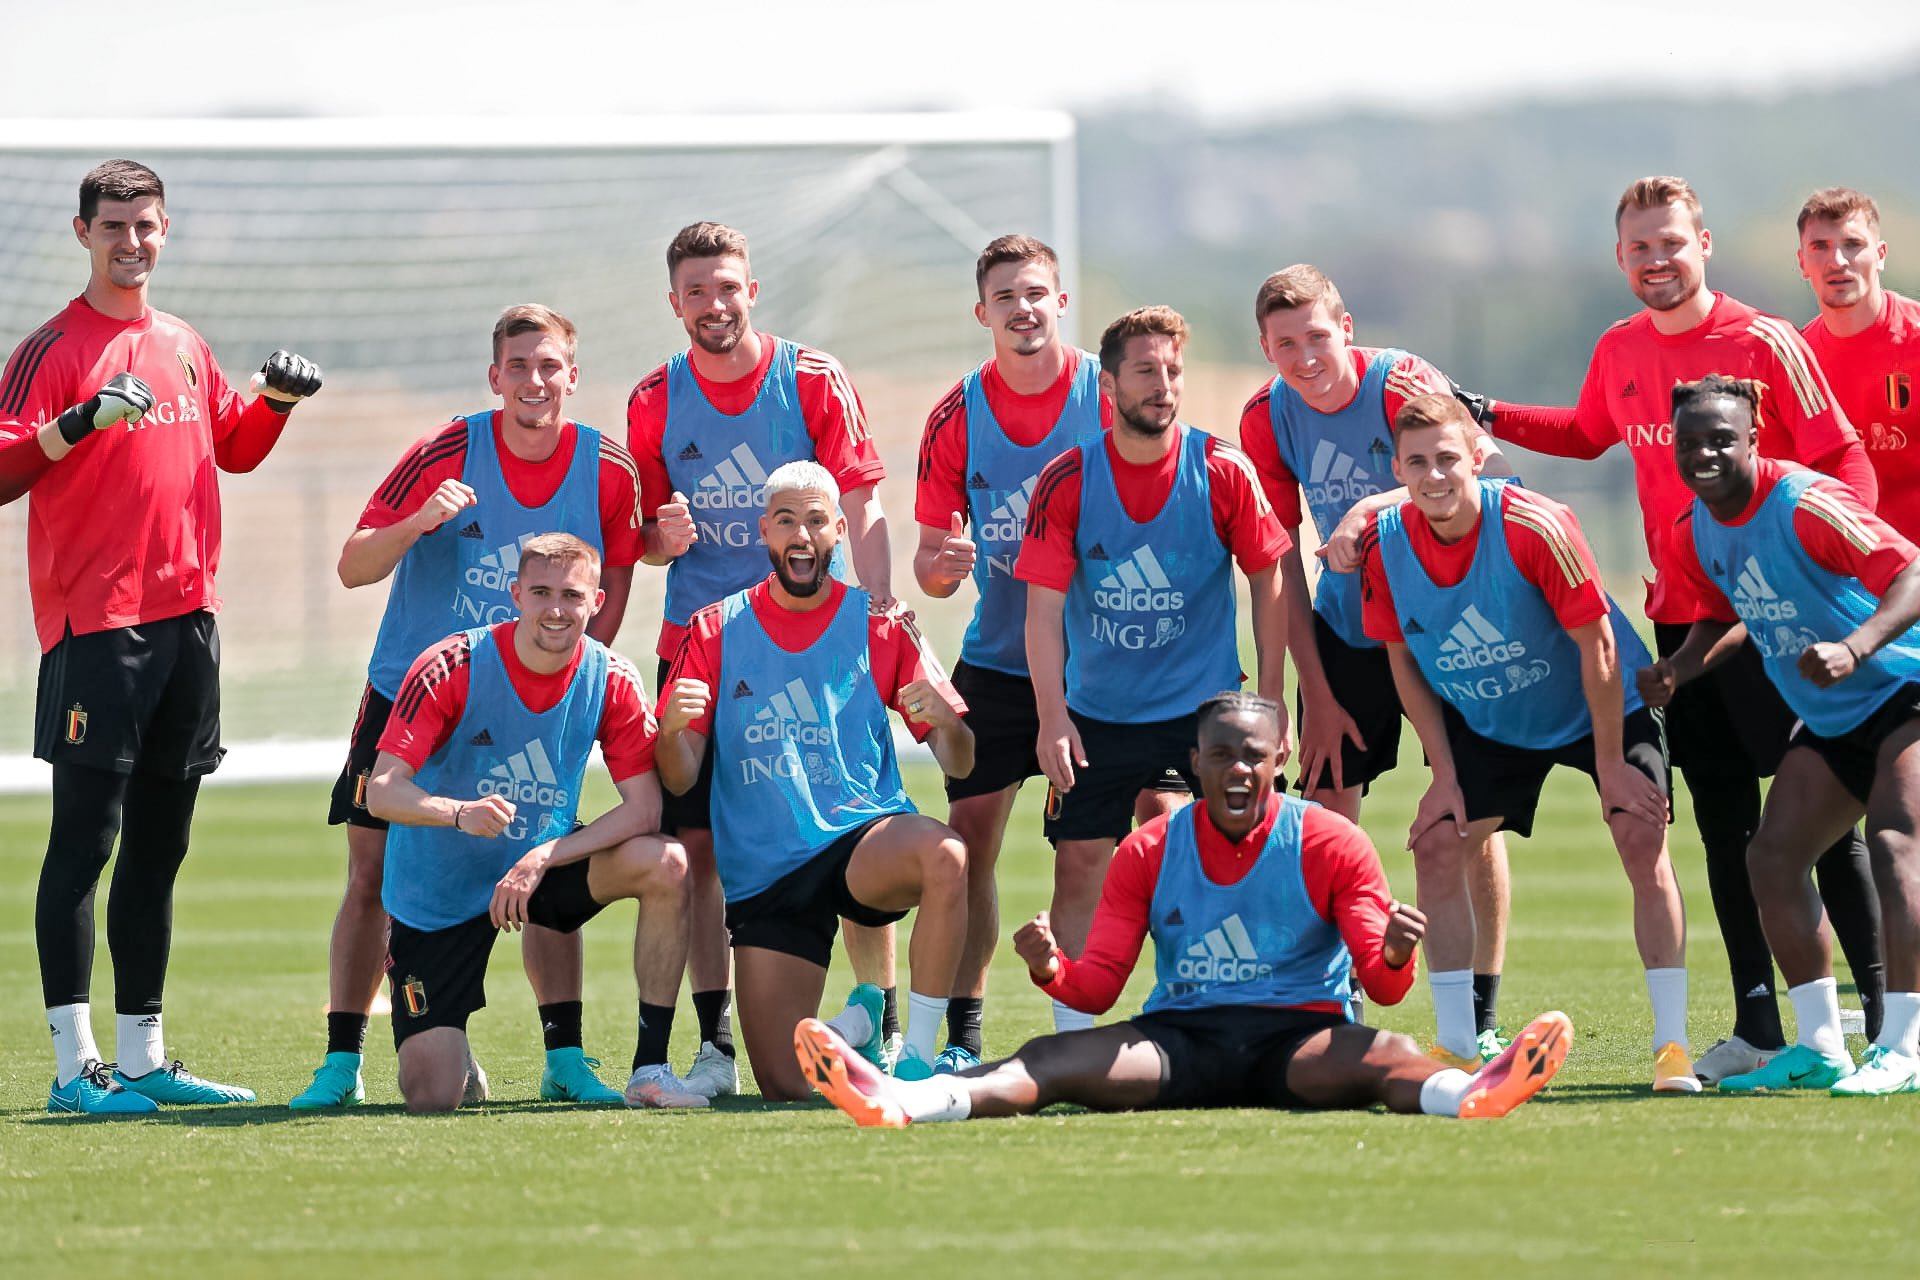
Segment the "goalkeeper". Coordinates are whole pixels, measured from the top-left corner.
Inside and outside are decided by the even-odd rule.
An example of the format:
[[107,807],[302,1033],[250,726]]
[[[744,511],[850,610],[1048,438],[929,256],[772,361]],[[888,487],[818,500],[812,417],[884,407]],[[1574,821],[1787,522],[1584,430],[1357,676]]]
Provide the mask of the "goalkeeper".
[[[41,656],[34,735],[35,755],[52,765],[53,818],[34,911],[41,979],[57,1067],[47,1109],[90,1114],[152,1112],[157,1105],[252,1101],[251,1090],[197,1078],[166,1052],[161,1001],[170,947],[173,885],[186,852],[200,779],[220,764],[219,639],[215,621],[222,518],[215,469],[244,473],[257,468],[278,440],[293,406],[320,388],[320,371],[301,356],[276,351],[261,370],[251,402],[228,384],[205,341],[183,321],[148,306],[148,284],[169,231],[161,180],[145,165],[113,159],[85,175],[73,228],[92,265],[85,292],[18,346],[0,378],[0,503],[30,493],[28,540],[30,592]],[[109,892],[107,934],[115,972],[116,1063],[105,1063],[89,1024],[95,887],[118,839],[119,853]]]

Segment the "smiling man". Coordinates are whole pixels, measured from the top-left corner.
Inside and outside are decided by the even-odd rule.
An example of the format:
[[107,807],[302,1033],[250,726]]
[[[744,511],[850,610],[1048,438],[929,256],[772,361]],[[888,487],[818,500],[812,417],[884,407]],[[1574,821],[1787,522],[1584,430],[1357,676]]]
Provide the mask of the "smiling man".
[[834,1027],[810,1018],[795,1030],[795,1051],[813,1086],[862,1126],[882,1127],[1027,1114],[1059,1102],[1106,1110],[1250,1106],[1340,1108],[1383,1104],[1395,1112],[1478,1118],[1502,1117],[1545,1085],[1565,1058],[1573,1032],[1564,1014],[1536,1018],[1497,1059],[1472,1075],[1429,1059],[1410,1039],[1347,1021],[1354,977],[1378,1004],[1396,1004],[1412,985],[1414,953],[1425,928],[1421,913],[1391,900],[1375,848],[1349,819],[1275,791],[1286,722],[1276,702],[1228,691],[1201,703],[1189,762],[1204,799],[1132,832],[1113,859],[1084,953],[1075,961],[1061,949],[1044,911],[1016,932],[1014,945],[1042,990],[1089,1012],[1104,1012],[1117,1000],[1151,933],[1158,980],[1141,1013],[1121,1023],[1040,1037],[1002,1061],[919,1082],[886,1079],[867,1065]]
[[[1710,609],[1672,656],[1640,674],[1647,700],[1658,705],[1732,651],[1744,629],[1762,657],[1766,674],[1799,717],[1747,857],[1768,940],[1786,978],[1797,1023],[1797,1042],[1755,1070],[1723,1078],[1718,1087],[1731,1092],[1825,1089],[1842,1096],[1920,1092],[1920,848],[1913,842],[1920,815],[1920,552],[1843,485],[1798,466],[1758,456],[1756,442],[1762,390],[1750,381],[1711,377],[1673,389],[1674,457],[1696,500],[1676,528],[1673,564]],[[1844,1046],[1829,936],[1811,877],[1815,852],[1864,816],[1887,942],[1886,1014],[1857,1072]]]
[[[679,844],[658,834],[662,795],[652,767],[655,730],[637,670],[585,633],[604,601],[598,552],[572,534],[550,533],[530,538],[518,555],[510,592],[517,618],[453,635],[428,648],[411,665],[380,743],[366,799],[371,813],[389,823],[381,899],[393,921],[388,960],[401,1091],[410,1112],[451,1111],[470,1096],[471,1057],[465,1028],[472,1013],[485,1006],[485,970],[498,931],[537,927],[572,934],[611,902],[632,898],[640,903],[634,951],[640,1029],[625,1095],[605,1088],[561,1095],[570,1100],[655,1108],[705,1107],[665,1063],[674,1007],[686,957],[685,855]],[[621,801],[584,827],[575,822],[587,765],[597,741]],[[542,1097],[557,1096],[543,1076]],[[591,1080],[591,1059],[578,1064]]]
[[[199,784],[221,761],[217,574],[223,537],[217,472],[252,472],[275,446],[295,404],[320,389],[321,372],[305,358],[277,350],[256,377],[260,397],[249,402],[228,384],[205,341],[183,321],[149,306],[149,285],[170,230],[161,179],[131,160],[108,160],[81,181],[73,234],[90,258],[86,290],[16,348],[0,381],[0,503],[29,495],[27,540],[33,619],[41,650],[33,752],[52,765],[52,819],[35,905],[35,939],[57,1069],[47,1109],[90,1114],[151,1112],[157,1104],[252,1101],[252,1091],[196,1078],[166,1052],[161,1006],[171,944],[173,888],[188,846]],[[117,1070],[103,1062],[91,1029],[89,995],[95,933],[94,893],[118,838],[106,928],[115,972]]]
[[[1501,439],[1554,455],[1590,459],[1623,442],[1631,454],[1649,557],[1656,573],[1645,602],[1659,654],[1672,654],[1705,607],[1668,569],[1670,531],[1691,497],[1674,466],[1667,392],[1676,384],[1718,372],[1762,383],[1759,449],[1768,456],[1794,460],[1843,480],[1871,507],[1876,503],[1876,475],[1854,429],[1835,401],[1825,377],[1791,324],[1708,288],[1705,275],[1714,245],[1695,192],[1681,177],[1657,176],[1635,180],[1616,203],[1616,261],[1643,310],[1611,326],[1597,341],[1575,409],[1523,406],[1461,393],[1479,422]],[[1673,760],[1686,778],[1705,854],[1710,890],[1732,977],[1735,1025],[1695,1063],[1705,1082],[1755,1067],[1784,1043],[1771,961],[1748,879],[1745,852],[1760,815],[1760,779],[1773,774],[1795,719],[1749,653],[1717,668],[1709,679],[1689,685],[1668,709],[1666,727]],[[1869,1027],[1878,1026],[1881,981],[1878,908],[1859,833],[1840,835],[1821,863],[1820,890],[1856,976]]]
[[[764,1098],[793,1101],[809,1095],[789,1048],[795,1024],[818,1013],[837,925],[844,920],[870,929],[887,928],[918,907],[911,943],[909,1012],[896,1071],[931,1075],[936,1042],[966,935],[966,847],[950,827],[917,813],[901,782],[887,710],[897,710],[916,739],[928,742],[945,775],[963,778],[974,765],[974,745],[959,698],[933,684],[935,665],[903,619],[870,611],[868,594],[833,577],[829,565],[847,529],[834,479],[817,463],[796,461],[776,469],[765,481],[765,512],[758,525],[773,571],[759,583],[697,611],[662,691],[658,761],[667,789],[685,795],[704,773],[711,777],[714,856],[722,887],[749,1060]],[[836,1021],[876,1061],[884,1034],[880,990],[862,982]]]
[[1888,257],[1877,205],[1869,195],[1849,188],[1835,187],[1814,192],[1799,211],[1797,266],[1813,291],[1819,313],[1800,331],[1832,384],[1835,398],[1862,437],[1878,486],[1877,514],[1906,538],[1920,537],[1920,395],[1920,303],[1884,287],[1881,277]]
[[[290,1101],[297,1111],[358,1104],[365,1095],[360,1069],[369,1008],[381,978],[388,919],[380,901],[387,823],[367,808],[367,788],[383,734],[410,665],[424,649],[452,632],[511,619],[516,611],[510,593],[522,547],[537,535],[557,531],[578,536],[603,557],[602,589],[608,600],[587,625],[594,639],[609,644],[618,630],[643,542],[633,464],[620,443],[567,416],[567,401],[577,387],[576,330],[568,318],[540,304],[507,307],[494,326],[488,379],[501,407],[456,418],[414,443],[372,495],[341,552],[338,573],[349,589],[393,578],[341,775],[333,788],[328,822],[347,827],[348,878],[331,936],[326,1054],[310,1086]],[[550,1099],[611,1101],[617,1095],[586,1067],[581,1039],[582,955],[578,938],[534,926],[523,939],[523,960],[536,997],[548,1054],[540,1092]],[[475,1101],[485,1094],[485,1075],[473,1066]]]
[[[1668,770],[1660,719],[1644,706],[1630,677],[1650,660],[1644,646],[1602,587],[1590,550],[1571,510],[1516,485],[1482,477],[1468,412],[1448,394],[1411,399],[1395,418],[1395,473],[1411,497],[1377,513],[1364,544],[1365,621],[1369,635],[1385,644],[1402,704],[1433,772],[1410,831],[1421,906],[1432,923],[1426,943],[1431,974],[1461,970],[1472,960],[1475,924],[1466,888],[1466,860],[1494,830],[1529,836],[1541,789],[1556,765],[1577,768],[1595,779],[1605,821],[1634,894],[1633,927],[1653,1011],[1654,1091],[1695,1094],[1701,1090],[1688,1053],[1684,907],[1667,853]],[[1470,1003],[1434,984],[1438,1041],[1452,1053],[1466,1057],[1475,1045]]]

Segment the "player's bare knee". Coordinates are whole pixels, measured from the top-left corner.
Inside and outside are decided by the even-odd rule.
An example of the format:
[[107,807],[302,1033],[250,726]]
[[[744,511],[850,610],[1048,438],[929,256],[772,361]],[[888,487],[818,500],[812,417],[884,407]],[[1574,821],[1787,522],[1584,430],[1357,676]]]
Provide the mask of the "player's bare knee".
[[949,830],[945,835],[924,846],[921,856],[922,893],[954,893],[963,892],[967,882],[968,859],[965,843]]
[[1418,873],[1437,876],[1458,875],[1464,873],[1467,844],[1453,830],[1443,827],[1430,828],[1413,843],[1411,850]]
[[1645,822],[1628,820],[1620,822],[1616,829],[1615,844],[1625,872],[1634,884],[1649,883],[1670,878],[1666,863],[1666,845],[1664,829]]
[[1062,842],[1055,850],[1055,883],[1058,890],[1096,892],[1104,877],[1110,854],[1099,844],[1076,842]]

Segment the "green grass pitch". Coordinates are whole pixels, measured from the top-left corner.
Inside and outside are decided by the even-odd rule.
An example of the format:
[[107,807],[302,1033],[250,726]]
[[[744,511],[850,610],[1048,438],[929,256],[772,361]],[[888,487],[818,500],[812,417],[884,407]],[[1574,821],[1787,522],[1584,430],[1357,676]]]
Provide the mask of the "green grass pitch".
[[[261,1106],[170,1112],[153,1121],[96,1123],[43,1115],[51,1064],[38,1005],[30,903],[45,834],[45,800],[0,801],[0,969],[9,979],[0,1018],[0,1268],[7,1276],[101,1274],[109,1265],[175,1275],[568,1275],[965,1274],[969,1275],[1486,1274],[1518,1263],[1563,1274],[1786,1274],[1867,1261],[1904,1273],[1920,1237],[1919,1100],[1653,1098],[1645,998],[1629,934],[1628,897],[1584,778],[1556,777],[1534,840],[1514,843],[1513,934],[1501,1004],[1509,1027],[1550,1006],[1572,1015],[1578,1043],[1554,1088],[1505,1122],[1478,1125],[1374,1113],[1065,1114],[886,1133],[860,1132],[830,1108],[766,1107],[750,1097],[699,1115],[572,1110],[535,1101],[540,1055],[532,1004],[510,939],[495,952],[491,1002],[471,1028],[497,1100],[459,1116],[419,1119],[399,1113],[384,1019],[369,1034],[369,1105],[347,1116],[295,1118],[283,1105],[319,1061],[327,934],[342,882],[343,840],[323,825],[320,785],[209,790],[203,797],[194,849],[180,883],[167,1011],[170,1047],[198,1071],[255,1087]],[[634,1029],[629,906],[588,926],[587,1047],[622,1079]],[[1683,812],[1675,852],[1692,917],[1693,1034],[1698,1048],[1725,1030],[1731,1007],[1696,840]],[[1002,863],[1003,933],[1045,901],[1049,869],[1029,787]],[[1006,946],[994,974],[987,1023],[988,1050],[1006,1052],[1047,1026],[1046,1006]],[[1370,824],[1400,894],[1413,892],[1402,840],[1416,785],[1406,769],[1373,795]],[[1385,1026],[1427,1037],[1431,1009],[1422,983],[1403,1007],[1372,1013]],[[95,967],[96,1032],[111,1052],[111,977],[103,937]],[[691,1011],[683,1000],[674,1048],[681,1067],[694,1049]],[[931,774],[912,779],[925,809],[944,812]],[[1145,961],[1119,1012],[1135,1009],[1150,983]],[[848,983],[838,961],[828,1002]]]

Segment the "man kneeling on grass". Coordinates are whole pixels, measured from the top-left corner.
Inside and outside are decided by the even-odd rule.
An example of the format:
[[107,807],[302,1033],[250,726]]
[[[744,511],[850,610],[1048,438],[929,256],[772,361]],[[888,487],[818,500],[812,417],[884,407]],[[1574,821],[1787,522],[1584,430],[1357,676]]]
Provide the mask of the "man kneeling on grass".
[[1159,980],[1142,1013],[1127,1022],[1040,1037],[1004,1061],[922,1081],[889,1080],[867,1065],[831,1026],[808,1018],[795,1029],[795,1050],[811,1084],[863,1126],[901,1127],[909,1123],[1026,1114],[1058,1101],[1105,1109],[1245,1106],[1347,1108],[1384,1103],[1391,1111],[1477,1118],[1501,1117],[1538,1091],[1564,1062],[1573,1031],[1565,1014],[1550,1011],[1531,1022],[1502,1054],[1472,1075],[1429,1059],[1411,1039],[1348,1021],[1354,974],[1371,1001],[1396,1004],[1412,986],[1414,952],[1426,925],[1419,911],[1391,901],[1377,854],[1361,830],[1343,816],[1274,791],[1282,726],[1276,703],[1234,691],[1202,703],[1192,763],[1205,799],[1141,827],[1122,843],[1108,872],[1084,954],[1072,961],[1057,948],[1044,912],[1019,930],[1013,941],[1038,986],[1063,1003],[1097,1015],[1115,1002],[1151,932]]
[[[474,1094],[466,1032],[467,1018],[485,1005],[484,975],[497,932],[535,924],[569,934],[618,899],[640,901],[633,962],[639,991],[639,1039],[624,1102],[633,1107],[705,1107],[665,1064],[671,1021],[687,954],[685,856],[681,845],[657,834],[663,799],[652,767],[656,729],[633,666],[584,634],[587,623],[604,603],[598,553],[571,534],[543,534],[525,544],[511,592],[519,618],[451,636],[416,659],[395,700],[368,788],[368,811],[392,824],[385,855],[382,902],[391,918],[389,964],[400,1089],[410,1112],[451,1111]],[[591,823],[576,828],[576,815],[589,754],[597,739],[621,802]],[[555,1055],[580,1059],[576,1004],[573,1047],[548,1054],[548,1076],[565,1067],[584,1075],[593,1061],[556,1062]],[[619,1102],[623,1096],[609,1089],[586,1100]],[[542,1097],[556,1096],[550,1079],[542,1079]]]

